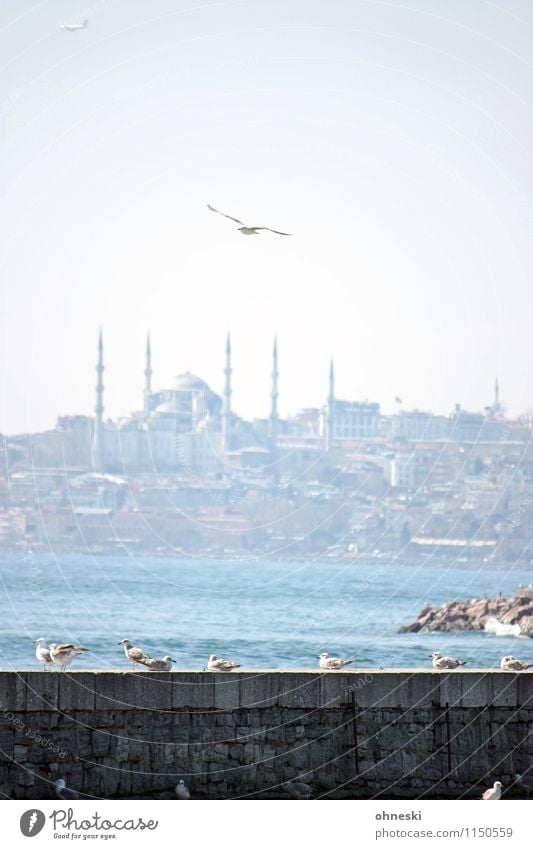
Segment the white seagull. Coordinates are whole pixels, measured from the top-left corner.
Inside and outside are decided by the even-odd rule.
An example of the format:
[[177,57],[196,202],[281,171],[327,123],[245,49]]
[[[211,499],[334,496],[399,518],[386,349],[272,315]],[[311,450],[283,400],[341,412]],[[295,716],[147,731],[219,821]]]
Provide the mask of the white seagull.
[[132,663],[135,668],[135,663],[143,664],[148,660],[153,660],[141,648],[132,646],[131,642],[127,639],[123,639],[118,644],[123,646],[125,655]]
[[265,226],[252,226],[246,225],[240,220],[232,216],[226,214],[220,211],[209,204],[207,204],[208,209],[211,211],[229,219],[240,225],[237,229],[244,235],[259,235],[259,231],[265,230],[279,235],[290,236],[291,234],[273,229]]
[[53,661],[50,652],[50,648],[47,644],[47,642],[44,638],[40,638],[32,642],[37,646],[35,654],[38,661],[42,663],[45,669],[50,669],[53,665]]
[[533,667],[533,664],[525,663],[517,659],[512,656],[506,656],[501,659],[500,665],[502,670],[507,671],[523,671]]
[[86,19],[81,23],[64,23],[59,26],[60,30],[71,32],[82,30],[88,28],[88,19]]
[[66,801],[71,800],[75,800],[79,799],[79,795],[77,792],[67,788],[64,779],[60,778],[55,781],[55,792],[57,797],[62,800]]
[[321,669],[332,670],[340,670],[345,666],[352,663],[352,660],[342,659],[336,657],[332,657],[326,652],[322,652],[318,657],[319,662],[319,666]]
[[163,659],[159,659],[147,657],[143,660],[142,658],[139,662],[151,671],[171,671],[172,667],[172,664],[177,662],[169,656],[165,656]]
[[465,665],[467,663],[450,657],[444,657],[441,653],[437,652],[433,652],[431,656],[433,668],[438,669],[454,669],[461,665]]
[[482,794],[481,799],[484,800],[500,800],[502,793],[502,783],[499,781],[495,781],[493,787],[488,789]]
[[175,788],[175,794],[179,800],[190,800],[191,798],[190,790],[189,789],[183,780],[179,780]]
[[234,663],[234,662],[222,659],[217,659],[216,655],[210,654],[207,667],[208,671],[217,672],[231,672],[232,670],[240,667],[240,664]]
[[50,646],[50,655],[53,663],[60,666],[62,671],[64,672],[67,666],[71,664],[73,659],[90,650],[82,646],[73,644],[65,644],[57,645],[53,642]]

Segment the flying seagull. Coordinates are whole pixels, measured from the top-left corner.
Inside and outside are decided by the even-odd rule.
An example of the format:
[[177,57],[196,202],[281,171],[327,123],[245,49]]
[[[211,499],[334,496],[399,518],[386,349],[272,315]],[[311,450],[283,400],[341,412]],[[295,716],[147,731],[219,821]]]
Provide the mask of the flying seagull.
[[122,639],[119,644],[123,646],[125,655],[132,663],[134,667],[136,663],[144,665],[146,661],[153,660],[141,648],[132,646],[131,642],[127,639]]
[[502,793],[502,783],[499,781],[495,781],[493,787],[488,789],[482,794],[481,799],[484,800],[500,800]]
[[66,787],[65,779],[60,778],[55,781],[55,788],[56,796],[60,799],[65,801],[72,800],[76,800],[80,798],[77,792]]
[[88,649],[79,645],[69,644],[65,644],[57,645],[53,643],[50,646],[50,654],[52,662],[60,666],[63,673],[68,665],[70,665],[75,658],[88,651]]
[[222,659],[217,659],[216,655],[212,654],[209,658],[207,669],[213,672],[230,672],[234,669],[240,667],[240,664],[234,663],[234,662]]
[[189,789],[183,780],[179,780],[175,788],[175,794],[179,800],[190,800],[191,798],[190,790]]
[[318,657],[319,662],[319,666],[321,669],[332,670],[340,670],[345,666],[352,663],[352,660],[348,660],[332,657],[326,652],[322,652]]
[[88,19],[86,19],[81,23],[64,23],[59,26],[60,30],[71,32],[77,31],[88,28]]
[[207,204],[208,209],[211,211],[229,219],[240,225],[237,229],[244,235],[259,235],[259,231],[264,230],[272,232],[279,235],[290,236],[291,234],[263,226],[252,226],[246,225],[240,220],[232,216],[226,214],[220,211],[209,204]]
[[50,652],[50,648],[47,644],[47,642],[44,638],[40,638],[32,642],[37,646],[35,654],[38,661],[42,663],[45,669],[50,669],[51,666],[53,666],[53,661]]
[[433,652],[431,656],[433,668],[438,669],[454,669],[461,665],[465,665],[467,663],[465,661],[461,661],[450,657],[444,657],[441,653],[437,652]]

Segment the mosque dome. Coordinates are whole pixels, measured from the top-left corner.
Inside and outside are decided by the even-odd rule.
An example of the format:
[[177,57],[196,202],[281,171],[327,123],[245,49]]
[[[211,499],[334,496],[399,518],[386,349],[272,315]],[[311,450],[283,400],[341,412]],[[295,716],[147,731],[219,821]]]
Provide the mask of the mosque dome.
[[190,372],[186,372],[176,376],[172,379],[170,388],[175,391],[205,391],[210,392],[208,385],[198,376]]

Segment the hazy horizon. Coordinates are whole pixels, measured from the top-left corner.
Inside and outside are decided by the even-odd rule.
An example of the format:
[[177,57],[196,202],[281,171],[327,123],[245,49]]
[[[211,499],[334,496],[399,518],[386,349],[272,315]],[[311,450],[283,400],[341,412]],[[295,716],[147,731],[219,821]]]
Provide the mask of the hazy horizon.
[[[3,230],[0,341],[0,433],[16,433],[51,428],[60,414],[93,414],[98,327],[105,333],[105,417],[117,418],[141,407],[146,333],[151,332],[155,389],[165,387],[173,375],[189,370],[201,376],[218,394],[222,392],[225,334],[233,334],[233,409],[246,418],[268,415],[273,334],[279,339],[281,416],[325,403],[330,356],[335,357],[337,397],[378,402],[390,413],[398,395],[406,406],[448,414],[456,402],[477,411],[491,402],[496,374],[510,414],[521,414],[533,405],[531,306],[533,166],[529,143],[533,126],[533,7],[524,0],[508,0],[505,10],[489,0],[412,0],[409,7],[395,0],[186,2],[171,0],[140,0],[60,0],[54,3],[5,0],[0,11]],[[249,223],[266,224],[294,235],[243,237],[232,223],[207,211],[207,202]],[[90,19],[86,31],[64,32],[59,24]]]

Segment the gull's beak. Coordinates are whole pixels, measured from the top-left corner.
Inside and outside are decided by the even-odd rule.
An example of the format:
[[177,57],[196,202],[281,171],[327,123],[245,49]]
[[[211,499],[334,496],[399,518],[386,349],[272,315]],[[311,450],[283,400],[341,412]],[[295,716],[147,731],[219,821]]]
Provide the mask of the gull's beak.
[[170,658],[171,662],[175,663],[177,662],[176,660],[171,658],[171,660]]

